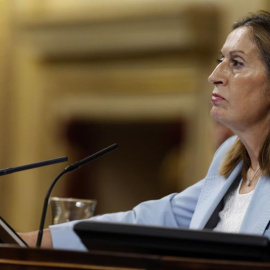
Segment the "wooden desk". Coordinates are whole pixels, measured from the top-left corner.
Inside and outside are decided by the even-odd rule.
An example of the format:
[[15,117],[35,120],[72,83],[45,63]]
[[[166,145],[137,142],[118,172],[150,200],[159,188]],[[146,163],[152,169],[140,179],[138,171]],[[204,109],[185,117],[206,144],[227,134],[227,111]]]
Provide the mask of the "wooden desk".
[[227,269],[241,269],[245,270],[254,269],[270,269],[270,262],[248,262],[236,261],[216,260],[192,258],[173,257],[165,256],[130,254],[107,252],[101,252],[95,251],[86,253],[82,252],[29,248],[24,248],[8,246],[0,246],[0,269],[3,270],[39,270],[80,269],[98,269],[111,270],[120,269],[124,270],[133,269],[159,269],[157,270],[186,269],[190,270],[199,269],[216,269],[220,270]]

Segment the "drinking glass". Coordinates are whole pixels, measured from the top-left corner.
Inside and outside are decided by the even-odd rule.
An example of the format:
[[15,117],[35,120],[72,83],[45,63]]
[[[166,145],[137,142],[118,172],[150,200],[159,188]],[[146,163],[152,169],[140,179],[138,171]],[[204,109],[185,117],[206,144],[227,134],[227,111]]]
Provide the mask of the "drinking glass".
[[51,207],[52,217],[52,224],[58,224],[75,220],[85,219],[89,218],[93,216],[94,212],[97,202],[96,200],[90,200],[74,198],[67,198],[51,197],[49,203]]

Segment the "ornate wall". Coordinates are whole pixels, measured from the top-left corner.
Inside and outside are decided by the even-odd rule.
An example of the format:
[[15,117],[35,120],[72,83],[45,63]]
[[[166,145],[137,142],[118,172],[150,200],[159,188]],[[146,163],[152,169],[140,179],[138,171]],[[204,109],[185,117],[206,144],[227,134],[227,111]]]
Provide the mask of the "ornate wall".
[[[154,6],[151,1],[134,2],[66,1],[45,1],[2,1],[2,33],[0,75],[2,87],[0,105],[2,128],[0,135],[1,167],[14,166],[68,154],[71,162],[106,145],[112,137],[119,139],[123,145],[121,150],[82,173],[75,174],[57,185],[54,196],[72,196],[75,189],[83,191],[74,182],[80,178],[80,185],[92,188],[96,193],[89,192],[89,196],[97,196],[100,212],[125,210],[144,199],[151,199],[163,195],[164,191],[179,190],[195,182],[204,175],[212,155],[211,122],[209,115],[209,98],[211,91],[206,79],[213,66],[221,40],[229,29],[227,24],[247,11],[266,7],[265,1],[248,2],[244,1],[195,1],[165,1],[156,1]],[[7,176],[0,183],[1,214],[18,230],[37,229],[44,195],[52,179],[66,165],[57,165],[48,168],[44,168]],[[88,178],[96,184],[87,184]],[[179,139],[174,138],[179,131]],[[90,142],[84,144],[88,137]]]

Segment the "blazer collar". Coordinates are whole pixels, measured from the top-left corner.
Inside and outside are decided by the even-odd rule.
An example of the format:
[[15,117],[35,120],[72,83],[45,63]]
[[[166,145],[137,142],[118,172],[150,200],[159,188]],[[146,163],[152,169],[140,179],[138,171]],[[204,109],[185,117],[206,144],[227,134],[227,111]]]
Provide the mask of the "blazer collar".
[[270,177],[260,177],[257,185],[251,200],[242,224],[240,231],[242,233],[246,233],[263,234],[269,222],[270,218]]
[[[228,190],[234,182],[238,177],[241,172],[242,166],[241,161],[235,168],[232,172],[227,179],[219,175],[213,176],[207,176],[205,180],[205,185],[202,191],[198,202],[197,207],[192,219],[190,226],[191,229],[203,229],[210,218]],[[270,184],[269,187],[270,189]]]

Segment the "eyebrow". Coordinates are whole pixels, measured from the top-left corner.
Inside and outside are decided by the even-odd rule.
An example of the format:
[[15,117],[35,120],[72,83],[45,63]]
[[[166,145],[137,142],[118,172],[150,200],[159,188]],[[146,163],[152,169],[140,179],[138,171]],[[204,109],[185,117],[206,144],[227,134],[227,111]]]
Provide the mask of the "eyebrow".
[[[236,53],[240,53],[245,54],[245,52],[241,50],[232,50],[234,51],[230,51],[230,55],[232,55]],[[222,52],[223,51],[220,51],[220,55],[224,56]]]

